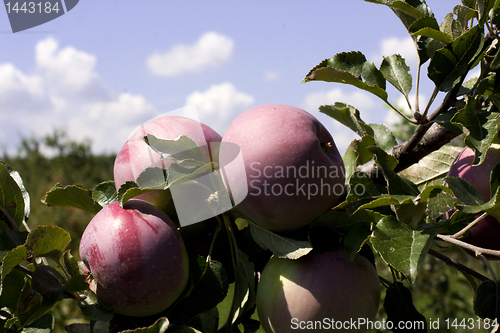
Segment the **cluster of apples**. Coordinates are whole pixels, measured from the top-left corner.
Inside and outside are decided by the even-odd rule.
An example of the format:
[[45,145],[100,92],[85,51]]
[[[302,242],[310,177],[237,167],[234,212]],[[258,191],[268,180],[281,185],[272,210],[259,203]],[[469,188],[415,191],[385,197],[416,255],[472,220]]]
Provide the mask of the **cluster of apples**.
[[[222,137],[209,127],[194,120],[177,116],[163,116],[148,122],[129,138],[117,156],[114,167],[114,179],[117,190],[127,181],[134,181],[141,172],[150,167],[167,168],[174,160],[164,158],[147,144],[143,137],[149,134],[164,140],[173,140],[186,135],[200,147],[205,161],[223,160],[233,153],[225,151],[225,144],[237,145],[243,161],[243,167],[235,163],[220,163],[224,181],[231,196],[239,199],[235,208],[250,221],[274,232],[289,232],[305,227],[318,217],[337,204],[345,183],[344,166],[341,156],[330,133],[316,118],[304,110],[289,105],[269,104],[251,108],[240,115],[231,123]],[[155,190],[140,195],[126,202],[122,207],[116,202],[105,207],[92,219],[81,239],[80,254],[91,274],[91,290],[118,313],[133,316],[144,316],[158,313],[171,306],[184,291],[189,281],[188,258],[185,245],[179,233],[171,196],[165,190]],[[298,260],[272,258],[262,272],[258,284],[257,307],[264,329],[268,332],[287,332],[291,330],[291,317],[301,322],[326,318],[373,318],[378,310],[380,295],[380,286],[377,273],[373,265],[360,254],[351,262],[344,251],[338,250],[306,255]],[[214,149],[212,143],[220,142],[220,149]]]

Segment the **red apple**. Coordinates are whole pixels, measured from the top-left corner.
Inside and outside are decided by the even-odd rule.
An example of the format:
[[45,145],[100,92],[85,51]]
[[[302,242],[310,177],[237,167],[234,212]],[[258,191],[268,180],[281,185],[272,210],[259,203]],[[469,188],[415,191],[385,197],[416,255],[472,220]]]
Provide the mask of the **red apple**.
[[[345,175],[343,161],[332,137],[325,127],[314,116],[303,110],[292,106],[276,104],[268,104],[252,108],[239,115],[229,126],[223,136],[220,154],[220,161],[230,191],[241,212],[256,223],[272,231],[290,231],[298,229],[310,223],[337,203],[344,187]],[[240,148],[244,169],[236,163],[230,163],[234,156],[232,143]]]
[[[500,145],[493,145],[487,151],[484,161],[481,164],[473,166],[474,157],[475,155],[473,150],[467,147],[464,148],[457,157],[450,168],[448,175],[454,177],[459,177],[471,183],[480,193],[487,202],[491,199],[490,180],[490,174],[493,169],[500,161]],[[500,223],[494,216],[487,216],[471,228],[466,236],[460,239],[461,240],[475,246],[495,250],[500,250]],[[499,259],[497,256],[491,259]]]
[[123,208],[116,202],[111,203],[94,216],[82,235],[80,246],[80,256],[91,272],[90,289],[117,313],[132,316],[145,316],[158,313],[169,307],[183,292],[189,280],[189,265],[188,258],[182,238],[173,223],[165,213],[145,201],[133,199],[126,202]]
[[[260,322],[267,333],[282,333],[303,331],[318,332],[367,332],[366,326],[357,320],[373,320],[378,310],[381,292],[379,278],[374,267],[367,259],[357,254],[353,261],[349,260],[345,251],[338,250],[306,255],[296,260],[284,259],[272,257],[262,272],[258,285],[256,304]],[[355,326],[350,325],[354,322]]]
[[[201,149],[205,163],[217,159],[217,152],[210,149],[210,143],[215,142],[220,142],[221,136],[208,126],[195,120],[179,116],[168,115],[153,119],[140,127],[128,140],[120,150],[115,160],[114,169],[114,179],[117,190],[127,181],[136,181],[137,177],[146,169],[150,167],[158,167],[167,168],[174,161],[166,159],[161,159],[160,154],[154,151],[142,138],[150,133],[159,139],[170,140],[176,139],[183,135],[187,136],[195,142]],[[171,197],[167,191],[160,190],[156,190],[138,196],[137,198],[147,201],[174,216],[175,212],[172,208],[172,201]]]

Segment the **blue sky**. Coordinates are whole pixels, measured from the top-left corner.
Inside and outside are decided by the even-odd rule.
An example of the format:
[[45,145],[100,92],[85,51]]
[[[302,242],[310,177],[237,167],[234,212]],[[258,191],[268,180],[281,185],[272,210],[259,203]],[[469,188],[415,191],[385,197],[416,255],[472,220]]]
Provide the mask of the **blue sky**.
[[[386,108],[376,97],[339,84],[319,82],[300,83],[308,71],[322,60],[343,51],[360,51],[379,67],[383,55],[401,53],[414,72],[416,55],[411,41],[402,24],[389,8],[359,0],[299,1],[181,1],[81,0],[73,10],[54,20],[23,32],[12,34],[5,9],[0,10],[0,150],[14,152],[21,136],[42,135],[64,128],[73,139],[91,138],[94,152],[117,152],[135,127],[158,115],[190,105],[196,105],[201,121],[223,134],[229,123],[240,113],[253,106],[270,103],[288,104],[303,108],[318,118],[331,132],[342,154],[356,135],[318,111],[320,105],[342,101],[357,107],[366,123],[390,123],[398,117]],[[439,23],[460,1],[456,0],[427,0]],[[424,77],[422,96],[429,97],[432,87]],[[388,89],[391,101],[398,105],[400,98],[395,89]]]

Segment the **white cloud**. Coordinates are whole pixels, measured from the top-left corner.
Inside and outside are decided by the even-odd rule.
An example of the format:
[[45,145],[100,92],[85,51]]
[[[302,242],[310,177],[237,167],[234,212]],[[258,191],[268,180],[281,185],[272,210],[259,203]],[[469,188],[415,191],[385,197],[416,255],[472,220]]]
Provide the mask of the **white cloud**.
[[384,38],[380,41],[379,52],[370,56],[370,57],[377,67],[379,67],[382,61],[384,56],[390,56],[394,54],[399,54],[405,59],[405,63],[411,68],[416,69],[418,58],[418,54],[414,42],[412,38],[408,36],[403,38],[393,37]]
[[46,97],[46,93],[44,89],[42,76],[34,75],[26,75],[16,68],[13,64],[7,63],[3,64],[0,64],[0,107],[7,113],[26,111],[33,107],[44,108],[51,102]]
[[234,43],[231,38],[216,32],[206,32],[192,45],[181,44],[175,45],[168,51],[164,53],[156,52],[149,56],[146,62],[149,69],[154,75],[170,77],[190,72],[199,72],[208,67],[217,66],[229,60],[233,53]]
[[[388,109],[384,119],[384,123],[390,130],[394,130],[396,124],[401,124],[407,122],[403,118],[392,109]],[[403,96],[399,96],[396,100],[392,105],[409,117],[413,119],[413,116],[407,101]],[[427,102],[427,97],[423,94],[419,94],[419,104],[421,113]],[[415,108],[415,94],[411,94],[409,98],[413,111]]]
[[233,115],[246,110],[254,103],[254,97],[243,92],[237,90],[231,82],[225,82],[224,83],[212,85],[206,91],[196,91],[187,96],[186,101],[186,105],[195,105],[200,115],[201,119],[211,119],[210,124],[207,124],[220,133],[225,131],[225,125],[228,119]]
[[265,72],[265,80],[268,81],[275,81],[279,79],[280,77],[279,73],[275,71],[270,70]]
[[351,105],[360,110],[373,108],[377,105],[373,98],[369,94],[365,92],[359,91],[355,91],[351,93],[346,93],[340,88],[334,88],[328,91],[323,91],[311,93],[306,96],[304,103],[304,108],[310,112],[318,110],[319,106],[324,105],[329,105],[333,104],[337,102],[342,102]]
[[38,42],[35,48],[36,54],[36,61],[39,68],[44,72],[48,79],[56,81],[62,87],[71,92],[78,92],[88,87],[89,85],[94,84],[98,81],[98,76],[95,70],[95,66],[97,61],[95,56],[68,46],[59,50],[59,43],[52,36]]
[[128,93],[122,93],[114,100],[107,102],[102,102],[88,103],[82,106],[79,112],[68,119],[68,132],[73,133],[77,139],[92,138],[94,148],[100,151],[118,151],[125,142],[133,129],[157,115],[154,107],[141,95],[135,95]]

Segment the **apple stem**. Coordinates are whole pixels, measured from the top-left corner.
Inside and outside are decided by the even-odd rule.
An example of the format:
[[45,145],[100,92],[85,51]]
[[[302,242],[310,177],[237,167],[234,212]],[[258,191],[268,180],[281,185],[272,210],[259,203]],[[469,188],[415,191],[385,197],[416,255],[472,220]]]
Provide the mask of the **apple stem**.
[[485,212],[480,216],[470,223],[468,225],[458,232],[451,236],[452,238],[456,239],[465,234],[467,230],[468,230],[472,227],[477,223],[488,215],[489,214]]

